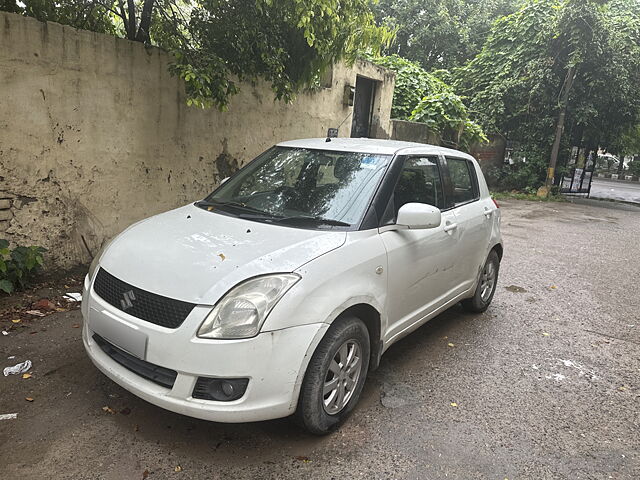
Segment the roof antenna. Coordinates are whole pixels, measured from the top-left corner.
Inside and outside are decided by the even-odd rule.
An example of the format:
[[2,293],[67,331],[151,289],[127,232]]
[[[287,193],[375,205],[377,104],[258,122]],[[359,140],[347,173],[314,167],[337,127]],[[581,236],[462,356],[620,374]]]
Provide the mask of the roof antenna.
[[338,136],[338,128],[328,128],[327,135],[325,142],[331,142],[332,140],[332,138],[337,138]]
[[331,142],[332,137],[333,138],[337,138],[338,136],[339,129],[344,123],[352,114],[352,110],[338,126],[337,128],[329,128],[327,132],[327,137],[325,141],[326,142]]

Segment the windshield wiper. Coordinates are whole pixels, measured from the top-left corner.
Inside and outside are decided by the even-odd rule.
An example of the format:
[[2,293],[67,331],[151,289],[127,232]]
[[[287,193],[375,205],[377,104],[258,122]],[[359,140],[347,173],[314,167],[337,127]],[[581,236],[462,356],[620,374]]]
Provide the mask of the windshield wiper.
[[286,217],[278,217],[274,218],[273,223],[308,223],[320,225],[341,226],[351,226],[351,224],[337,220],[324,218],[317,216],[290,216]]
[[342,226],[351,226],[351,224],[337,220],[329,219],[318,216],[303,215],[297,216],[278,216],[265,211],[260,210],[240,202],[232,201],[221,201],[217,200],[211,201],[203,200],[195,203],[201,207],[217,206],[230,207],[245,210],[253,213],[256,215],[249,215],[243,214],[237,215],[241,218],[252,219],[266,219],[271,223],[309,223],[319,225]]
[[264,217],[272,218],[274,216],[269,213],[256,208],[252,207],[240,202],[230,201],[221,201],[217,200],[211,201],[203,200],[196,203],[199,207],[220,206],[226,206],[230,207],[244,210],[256,213]]

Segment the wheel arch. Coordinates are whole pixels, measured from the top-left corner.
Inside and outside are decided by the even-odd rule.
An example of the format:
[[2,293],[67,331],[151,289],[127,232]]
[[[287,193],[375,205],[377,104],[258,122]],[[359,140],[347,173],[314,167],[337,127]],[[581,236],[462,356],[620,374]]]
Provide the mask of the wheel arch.
[[379,364],[382,351],[381,336],[381,316],[379,312],[375,307],[368,303],[359,303],[349,307],[336,317],[335,321],[343,317],[353,316],[361,320],[367,328],[370,340],[370,354],[369,371],[376,370]]
[[363,321],[369,333],[370,341],[370,354],[369,371],[373,371],[378,367],[383,350],[382,340],[381,342],[382,318],[379,310],[374,304],[375,300],[364,297],[360,297],[349,300],[333,311],[323,324],[323,328],[319,330],[314,340],[309,347],[299,371],[294,390],[294,395],[292,399],[292,407],[297,406],[301,386],[305,376],[311,358],[330,327],[335,321],[346,316],[353,316]]
[[502,260],[503,254],[503,247],[502,243],[497,243],[491,248],[490,252],[492,251],[496,251],[497,254],[500,261]]

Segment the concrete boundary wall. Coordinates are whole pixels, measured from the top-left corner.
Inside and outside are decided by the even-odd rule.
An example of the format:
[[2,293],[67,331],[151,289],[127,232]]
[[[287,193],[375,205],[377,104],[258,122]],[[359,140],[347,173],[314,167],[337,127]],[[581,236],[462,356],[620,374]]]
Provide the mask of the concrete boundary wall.
[[67,267],[87,262],[105,240],[140,219],[204,197],[223,178],[273,144],[288,139],[325,136],[328,128],[340,125],[340,136],[350,136],[352,107],[344,106],[344,85],[355,85],[357,74],[378,81],[372,115],[372,135],[381,138],[388,138],[394,74],[367,62],[358,62],[352,67],[337,64],[323,82],[325,86],[313,93],[301,94],[292,105],[276,101],[268,84],[241,85],[241,93],[232,99],[228,112],[187,107],[182,83],[167,72],[170,57],[161,50],[130,41],[0,12],[0,237],[22,244],[35,244],[49,248],[48,265]]
[[441,145],[441,139],[438,134],[430,130],[426,124],[417,122],[395,119],[391,119],[391,138],[395,140],[416,142],[434,145]]

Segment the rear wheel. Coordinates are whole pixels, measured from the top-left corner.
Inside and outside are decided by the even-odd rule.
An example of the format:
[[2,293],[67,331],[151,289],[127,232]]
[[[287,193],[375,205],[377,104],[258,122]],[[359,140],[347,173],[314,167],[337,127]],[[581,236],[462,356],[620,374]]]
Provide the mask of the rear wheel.
[[494,295],[497,283],[500,264],[500,260],[495,250],[492,250],[489,255],[482,270],[478,284],[473,297],[463,300],[462,304],[465,309],[471,312],[484,312],[490,304]]
[[358,402],[367,374],[369,365],[370,347],[368,330],[362,321],[355,317],[346,317],[336,321],[329,329],[315,351],[307,369],[301,390],[296,416],[298,423],[312,433],[320,435],[328,433],[338,427],[347,417]]

